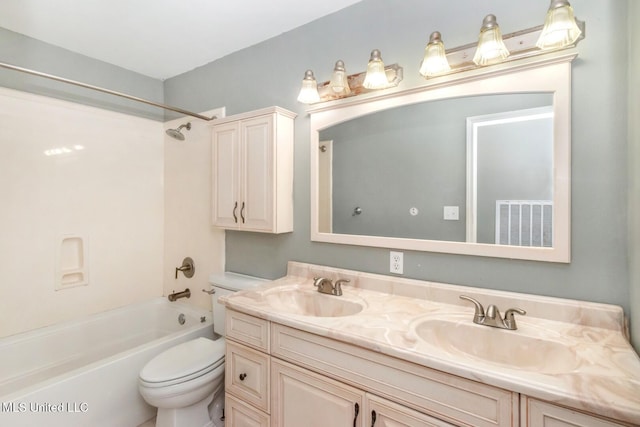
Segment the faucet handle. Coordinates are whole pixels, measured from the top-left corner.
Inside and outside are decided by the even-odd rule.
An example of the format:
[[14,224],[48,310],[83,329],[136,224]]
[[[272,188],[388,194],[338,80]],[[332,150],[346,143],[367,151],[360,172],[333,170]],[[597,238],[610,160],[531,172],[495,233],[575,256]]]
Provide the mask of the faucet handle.
[[526,315],[526,311],[518,308],[511,308],[507,310],[506,309],[504,316],[504,323],[507,328],[513,330],[517,329],[516,321],[514,316],[514,312],[515,313],[522,315]]
[[334,287],[334,295],[339,296],[343,295],[342,294],[342,290],[341,286],[344,282],[344,284],[351,282],[350,281],[349,279],[339,279],[335,282]]
[[460,295],[459,298],[465,300],[472,302],[475,306],[474,321],[480,321],[485,316],[484,309],[480,302],[472,298],[465,295]]

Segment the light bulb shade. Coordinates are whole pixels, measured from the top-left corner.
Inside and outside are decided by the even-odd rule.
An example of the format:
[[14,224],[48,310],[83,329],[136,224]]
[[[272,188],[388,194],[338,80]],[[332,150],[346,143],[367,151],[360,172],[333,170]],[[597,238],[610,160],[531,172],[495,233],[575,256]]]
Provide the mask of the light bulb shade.
[[488,15],[484,18],[479,37],[478,45],[473,60],[475,64],[480,66],[489,65],[501,62],[509,56],[509,52],[503,41],[501,32],[494,15]]
[[447,59],[445,50],[440,33],[436,31],[431,34],[429,42],[426,47],[424,57],[419,71],[422,76],[427,77],[436,76],[447,72],[451,69]]
[[335,65],[334,69],[329,85],[335,95],[346,95],[351,92],[349,86],[344,63],[342,60],[338,60]]
[[560,48],[573,45],[578,39],[582,33],[576,22],[573,9],[567,0],[552,0],[551,4],[546,17],[544,26],[540,36],[536,44],[537,47],[544,50]]
[[301,89],[298,96],[297,101],[303,103],[308,104],[318,102],[320,101],[320,97],[318,92],[317,83],[312,70],[306,70],[304,80],[303,78]]
[[384,64],[382,60],[380,51],[376,49],[371,52],[370,60],[368,64],[365,78],[363,83],[363,87],[369,89],[381,89],[389,87],[389,82],[386,75]]

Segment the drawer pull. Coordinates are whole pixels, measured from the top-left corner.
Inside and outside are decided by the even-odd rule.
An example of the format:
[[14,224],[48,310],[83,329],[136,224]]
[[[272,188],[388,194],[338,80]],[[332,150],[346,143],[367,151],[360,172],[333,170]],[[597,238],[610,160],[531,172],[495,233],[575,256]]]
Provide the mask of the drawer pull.
[[371,423],[371,427],[374,427],[376,421],[377,415],[375,410],[372,410],[371,413],[371,418],[372,422]]
[[240,381],[244,381],[244,380],[247,376],[247,374],[245,373],[241,373],[239,376]]

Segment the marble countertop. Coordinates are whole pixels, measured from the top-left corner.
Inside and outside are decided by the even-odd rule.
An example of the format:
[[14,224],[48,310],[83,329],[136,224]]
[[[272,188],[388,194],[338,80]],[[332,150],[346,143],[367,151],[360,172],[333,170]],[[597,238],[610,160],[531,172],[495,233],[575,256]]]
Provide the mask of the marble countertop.
[[[573,408],[630,423],[640,424],[640,359],[629,343],[622,310],[616,306],[420,281],[299,263],[290,262],[287,276],[252,289],[239,292],[219,299],[229,308],[284,325],[349,343],[371,350],[455,375]],[[350,279],[349,284],[343,286],[343,296],[327,296],[363,305],[363,310],[354,315],[335,317],[307,316],[284,310],[266,297],[280,291],[290,295],[296,292],[315,292],[312,278],[317,276]],[[518,331],[510,331],[473,324],[473,305],[458,298],[462,294],[476,298],[486,306],[494,303],[503,311],[514,306],[526,310],[527,316],[517,316]],[[447,331],[459,328],[465,337],[465,341],[477,339],[478,356],[451,345]],[[419,336],[421,324],[426,325],[427,340]],[[488,359],[482,356],[484,350],[494,355]]]

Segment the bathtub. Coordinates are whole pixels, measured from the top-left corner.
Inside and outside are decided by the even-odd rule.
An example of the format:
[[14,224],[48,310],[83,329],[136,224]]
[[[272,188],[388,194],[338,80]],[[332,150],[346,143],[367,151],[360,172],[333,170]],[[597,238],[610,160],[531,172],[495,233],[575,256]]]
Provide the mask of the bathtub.
[[[116,309],[68,322],[0,339],[0,425],[13,427],[41,425],[51,427],[87,426],[134,427],[153,417],[156,411],[140,397],[137,387],[138,373],[149,360],[164,350],[179,343],[202,336],[210,338],[214,336],[211,311],[195,309],[181,302],[169,302],[162,297],[148,301]],[[184,325],[178,320],[184,318]]]

